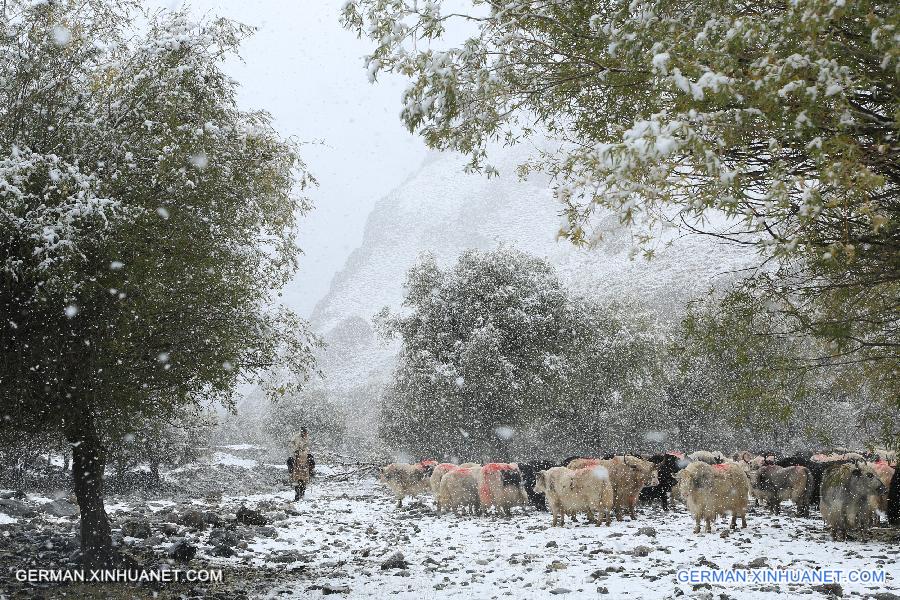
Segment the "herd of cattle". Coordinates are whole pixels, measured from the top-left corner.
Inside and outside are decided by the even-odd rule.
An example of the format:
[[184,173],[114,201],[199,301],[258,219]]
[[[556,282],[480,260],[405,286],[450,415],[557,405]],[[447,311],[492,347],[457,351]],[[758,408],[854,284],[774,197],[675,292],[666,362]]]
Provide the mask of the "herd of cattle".
[[879,523],[882,511],[892,525],[900,525],[900,477],[893,477],[897,456],[891,451],[877,450],[870,452],[801,453],[786,457],[771,453],[756,454],[744,451],[728,457],[719,452],[699,451],[686,455],[676,451],[653,455],[608,455],[601,458],[574,456],[557,463],[549,461],[521,463],[456,464],[425,460],[415,464],[393,463],[381,469],[381,480],[394,492],[400,508],[404,497],[432,492],[438,513],[450,511],[480,515],[492,507],[497,513],[509,516],[513,507],[531,505],[552,514],[552,526],[563,525],[567,516],[576,522],[578,513],[584,513],[590,522],[621,520],[624,510],[634,519],[637,502],[660,501],[666,511],[670,500],[684,502],[695,522],[694,533],[699,533],[703,522],[708,533],[717,517],[731,515],[731,528],[736,528],[738,518],[744,528],[750,499],[765,503],[772,512],[778,512],[781,502],[789,500],[795,504],[798,517],[809,517],[810,507],[818,507],[833,539],[846,539],[847,532],[857,532],[862,539],[870,527]]

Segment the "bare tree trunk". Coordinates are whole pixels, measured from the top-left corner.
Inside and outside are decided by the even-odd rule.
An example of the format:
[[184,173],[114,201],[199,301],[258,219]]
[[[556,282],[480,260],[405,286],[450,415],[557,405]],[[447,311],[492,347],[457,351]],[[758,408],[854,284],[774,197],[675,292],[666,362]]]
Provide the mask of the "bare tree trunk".
[[111,527],[105,509],[103,498],[103,479],[106,461],[106,451],[101,444],[93,423],[89,420],[81,420],[67,436],[72,444],[72,473],[74,488],[81,515],[81,546],[83,563],[86,568],[106,568],[112,566],[115,557],[111,536]]

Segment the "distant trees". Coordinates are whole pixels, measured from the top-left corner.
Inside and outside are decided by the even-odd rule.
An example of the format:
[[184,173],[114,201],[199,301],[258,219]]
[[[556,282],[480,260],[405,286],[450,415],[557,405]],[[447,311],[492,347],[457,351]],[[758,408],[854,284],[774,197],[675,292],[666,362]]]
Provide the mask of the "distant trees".
[[410,458],[428,456],[457,459],[494,460],[604,452],[636,452],[706,448],[730,450],[741,448],[793,450],[857,442],[866,438],[860,427],[866,407],[875,401],[866,387],[841,388],[848,376],[826,368],[811,371],[806,363],[817,351],[802,337],[772,335],[780,323],[751,294],[711,294],[692,303],[681,322],[660,324],[628,306],[606,306],[575,296],[561,284],[550,264],[514,249],[503,248],[489,252],[468,251],[451,267],[443,269],[427,254],[409,271],[403,308],[398,315],[384,309],[375,320],[383,335],[399,337],[403,344],[393,380],[383,392],[379,433],[385,444]]
[[308,204],[298,191],[310,181],[295,147],[277,136],[266,113],[241,111],[235,104],[235,83],[222,72],[221,63],[250,31],[225,19],[193,24],[181,13],[147,15],[138,27],[135,3],[100,0],[44,2],[12,0],[0,6],[0,170],[0,429],[38,433],[62,433],[72,448],[74,489],[81,511],[82,552],[86,567],[108,566],[115,559],[103,500],[103,475],[110,444],[145,423],[156,423],[186,408],[219,401],[230,404],[237,382],[251,380],[276,364],[286,380],[273,386],[284,390],[303,381],[312,363],[311,346],[316,343],[303,322],[275,305],[275,291],[291,277],[296,263],[295,221]]
[[287,448],[292,437],[304,426],[308,429],[316,447],[326,447],[332,450],[337,450],[341,448],[346,430],[345,413],[347,409],[333,402],[326,389],[310,385],[302,391],[283,396],[271,405],[265,415],[262,429],[275,443]]
[[430,256],[425,256],[408,274],[403,312],[397,316],[382,311],[378,321],[383,334],[399,336],[403,343],[398,368],[383,398],[380,434],[391,446],[415,453],[462,458],[512,458],[513,450],[532,449],[553,439],[559,448],[600,445],[608,425],[603,416],[619,415],[644,398],[655,372],[652,337],[632,330],[614,313],[572,296],[546,262],[513,249],[503,248],[491,252],[467,251],[452,268],[443,271]]
[[[567,218],[561,234],[579,244],[596,242],[593,216],[607,209],[638,228],[638,241],[652,255],[660,223],[758,248],[762,260],[778,267],[750,279],[744,290],[765,301],[782,333],[823,339],[820,358],[861,372],[874,397],[887,399],[871,408],[896,414],[900,407],[900,159],[900,46],[895,33],[900,27],[900,12],[891,0],[852,2],[698,2],[675,4],[661,0],[475,0],[467,2],[352,0],[343,7],[343,25],[373,42],[367,65],[371,80],[383,72],[400,73],[411,80],[403,99],[402,120],[433,148],[457,150],[471,156],[471,167],[493,173],[485,148],[493,141],[519,143],[537,131],[559,142],[554,150],[537,155],[521,169],[546,171],[555,177],[557,197]],[[446,31],[468,35],[457,44],[444,40]]]

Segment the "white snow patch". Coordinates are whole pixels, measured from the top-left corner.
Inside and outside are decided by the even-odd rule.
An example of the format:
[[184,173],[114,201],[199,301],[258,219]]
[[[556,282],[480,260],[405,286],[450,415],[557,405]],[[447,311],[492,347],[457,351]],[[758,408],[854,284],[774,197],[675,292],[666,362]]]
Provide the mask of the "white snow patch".
[[212,464],[217,464],[229,466],[233,466],[247,468],[254,468],[258,463],[256,460],[240,458],[228,453],[220,452],[214,452],[212,460]]

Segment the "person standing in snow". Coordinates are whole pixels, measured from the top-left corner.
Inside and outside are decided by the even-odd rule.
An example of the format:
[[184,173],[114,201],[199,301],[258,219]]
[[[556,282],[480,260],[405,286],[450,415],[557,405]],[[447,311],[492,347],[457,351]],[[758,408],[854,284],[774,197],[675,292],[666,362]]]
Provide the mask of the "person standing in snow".
[[289,470],[295,489],[295,501],[299,500],[303,497],[311,476],[308,430],[303,426],[298,434],[294,436],[291,442],[291,456],[289,460]]

